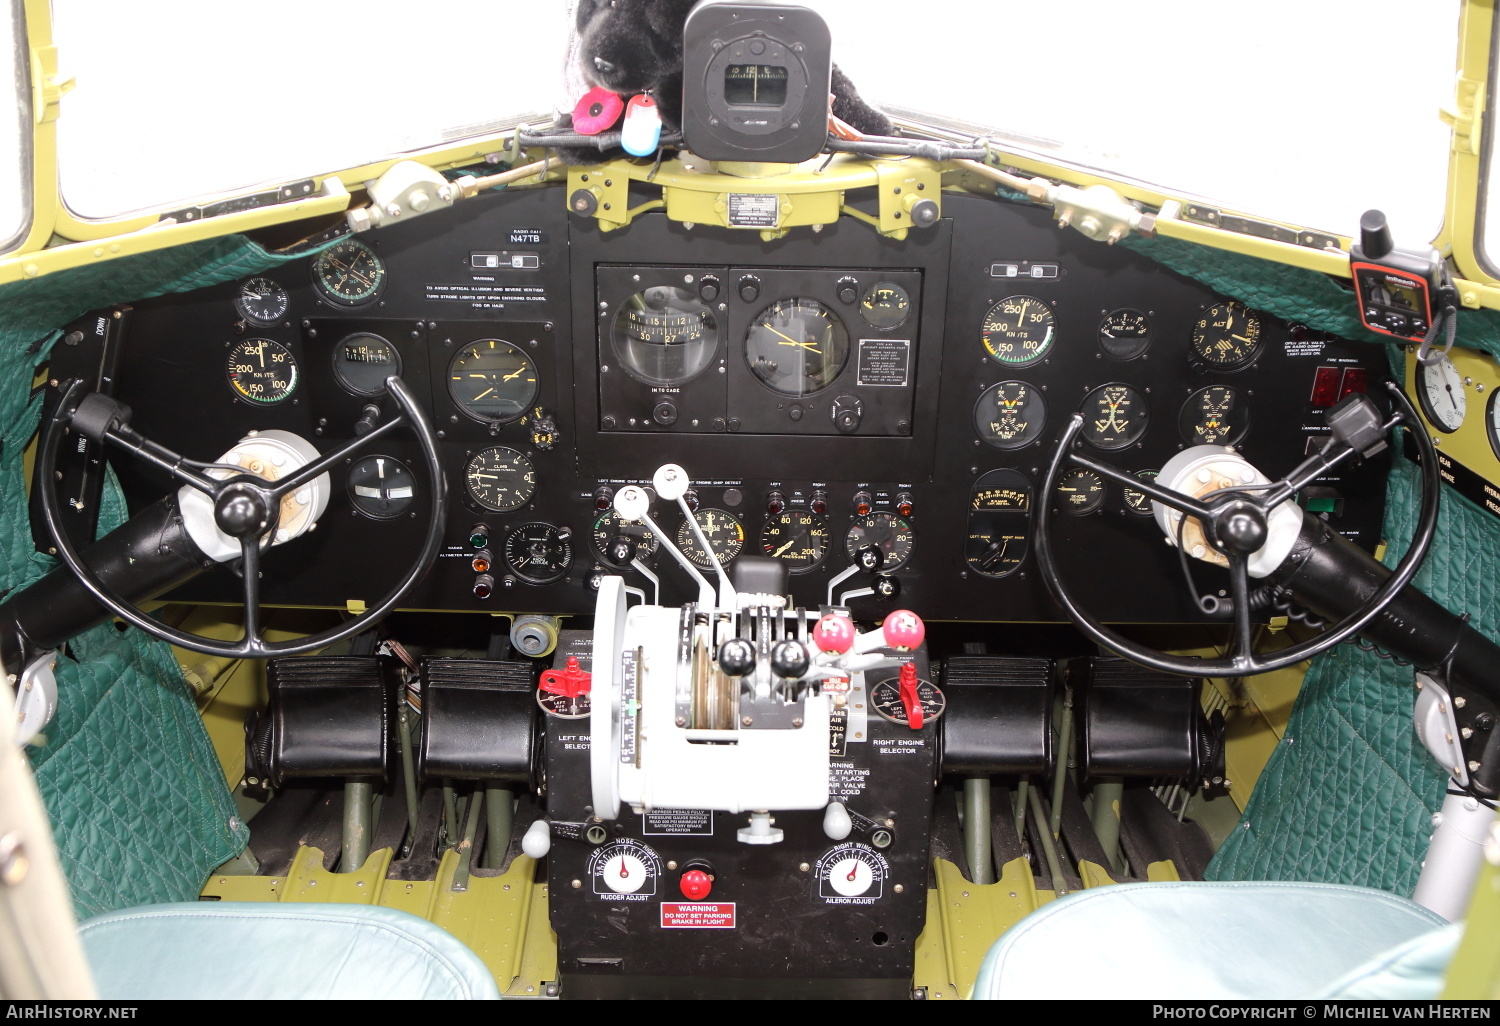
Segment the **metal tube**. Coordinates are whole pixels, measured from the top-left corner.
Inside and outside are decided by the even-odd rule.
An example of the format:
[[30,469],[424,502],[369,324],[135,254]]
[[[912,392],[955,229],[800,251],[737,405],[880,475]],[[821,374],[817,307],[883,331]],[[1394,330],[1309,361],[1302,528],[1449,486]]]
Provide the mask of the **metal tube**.
[[442,795],[444,810],[444,847],[451,847],[457,843],[459,832],[456,792],[450,783],[442,786]]
[[510,788],[502,786],[492,786],[485,789],[485,800],[487,824],[487,839],[481,862],[481,869],[501,869],[507,853],[512,830],[514,796]]
[[451,889],[456,892],[467,891],[474,840],[477,834],[479,817],[485,796],[485,791],[476,789],[468,798],[463,837],[456,847],[459,859]]
[[1046,827],[1047,818],[1037,791],[1033,788],[1028,794],[1035,824],[1036,824],[1043,848],[1043,853],[1052,881],[1055,894],[1060,897],[1068,893],[1066,882],[1055,844]]
[[1050,832],[1053,840],[1060,836],[1060,827],[1062,803],[1065,790],[1066,776],[1071,759],[1073,716],[1070,696],[1065,696],[1064,701],[1051,804]]
[[975,884],[995,883],[992,864],[990,831],[991,811],[991,781],[986,778],[970,778],[964,780],[963,802],[964,816],[963,828],[965,852],[969,867],[971,881]]
[[369,857],[371,829],[371,806],[373,794],[373,784],[368,781],[350,781],[345,783],[341,858],[340,871],[346,873],[358,871]]
[[1111,777],[1097,782],[1093,789],[1092,825],[1097,838],[1107,857],[1111,868],[1118,874],[1123,874],[1125,867],[1119,846],[1120,825],[1119,804],[1123,794],[1123,779]]
[[1432,817],[1433,832],[1415,891],[1413,900],[1451,921],[1462,919],[1466,913],[1484,860],[1484,847],[1496,816],[1495,810],[1467,795],[1451,793],[1455,785],[1450,781],[1450,789],[1439,814]]
[[1024,840],[1025,828],[1025,820],[1027,804],[1027,796],[1030,784],[1029,777],[1022,775],[1017,784],[1014,814],[1016,829],[1019,838]]
[[414,844],[418,828],[418,806],[419,802],[415,778],[414,760],[410,732],[411,720],[408,708],[404,699],[399,699],[398,716],[398,737],[402,766],[404,790],[407,812],[407,834],[402,850],[403,855],[409,853],[411,844]]

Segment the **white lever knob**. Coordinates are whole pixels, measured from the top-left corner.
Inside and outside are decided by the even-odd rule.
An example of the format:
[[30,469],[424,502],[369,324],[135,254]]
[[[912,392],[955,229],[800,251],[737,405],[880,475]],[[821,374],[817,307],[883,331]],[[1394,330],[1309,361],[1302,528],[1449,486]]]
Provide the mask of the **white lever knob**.
[[826,836],[832,841],[840,841],[848,837],[852,830],[852,820],[847,810],[843,804],[838,802],[830,802],[826,808],[823,820],[823,829]]

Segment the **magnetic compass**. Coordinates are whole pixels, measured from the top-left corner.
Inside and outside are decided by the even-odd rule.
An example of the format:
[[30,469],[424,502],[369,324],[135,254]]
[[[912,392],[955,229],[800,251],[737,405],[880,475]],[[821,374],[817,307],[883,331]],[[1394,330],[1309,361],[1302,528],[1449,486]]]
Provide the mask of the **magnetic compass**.
[[642,900],[657,893],[657,884],[661,871],[661,860],[655,851],[643,843],[629,839],[623,839],[600,847],[593,852],[589,860],[588,869],[595,895],[606,898],[630,897]]

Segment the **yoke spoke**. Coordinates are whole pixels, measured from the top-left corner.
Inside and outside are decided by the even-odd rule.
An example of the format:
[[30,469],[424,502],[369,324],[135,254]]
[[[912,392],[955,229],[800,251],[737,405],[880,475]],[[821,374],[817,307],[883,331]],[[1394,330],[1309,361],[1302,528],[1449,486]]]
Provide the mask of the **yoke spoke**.
[[272,499],[279,502],[284,496],[304,486],[330,470],[339,463],[379,438],[406,424],[405,415],[398,415],[364,435],[357,437],[343,446],[318,458],[292,474],[274,483],[266,492]]
[[1094,460],[1071,451],[1067,458],[1072,462],[1110,479],[1123,486],[1142,493],[1182,513],[1200,518],[1206,523],[1212,515],[1211,509],[1206,505],[1182,493],[1164,488],[1153,482],[1142,479],[1120,470],[1112,465]]

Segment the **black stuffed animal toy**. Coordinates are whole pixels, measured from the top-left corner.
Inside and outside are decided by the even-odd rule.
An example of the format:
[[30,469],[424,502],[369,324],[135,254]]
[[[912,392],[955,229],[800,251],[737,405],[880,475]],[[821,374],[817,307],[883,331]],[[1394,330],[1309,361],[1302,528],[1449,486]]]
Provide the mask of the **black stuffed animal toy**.
[[[576,39],[569,77],[625,97],[648,92],[656,103],[665,136],[679,132],[682,122],[683,64],[683,41],[685,22],[698,0],[576,0]],[[863,101],[847,76],[835,65],[832,70],[833,115],[864,135],[890,135],[894,127],[884,114]],[[606,156],[595,150],[568,147],[558,150],[566,162],[576,164],[594,163]]]

